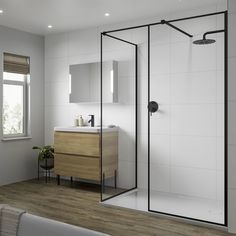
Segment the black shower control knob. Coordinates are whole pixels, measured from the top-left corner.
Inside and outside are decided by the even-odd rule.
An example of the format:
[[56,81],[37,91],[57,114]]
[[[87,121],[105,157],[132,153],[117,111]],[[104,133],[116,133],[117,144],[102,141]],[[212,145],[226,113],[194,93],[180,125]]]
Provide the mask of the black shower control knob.
[[158,111],[159,107],[158,103],[154,101],[150,101],[148,105],[148,108],[149,112],[154,113],[157,111]]

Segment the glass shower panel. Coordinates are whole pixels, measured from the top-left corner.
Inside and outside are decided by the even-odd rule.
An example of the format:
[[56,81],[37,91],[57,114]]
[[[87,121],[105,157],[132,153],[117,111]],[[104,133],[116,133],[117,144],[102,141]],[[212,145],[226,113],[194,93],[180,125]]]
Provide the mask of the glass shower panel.
[[[220,224],[224,224],[224,63],[224,34],[212,35],[217,43],[206,45],[194,45],[191,39],[177,31],[165,25],[150,26],[150,100],[149,107],[153,112],[149,112],[150,135],[149,158],[149,210],[182,217]],[[196,39],[201,38],[205,30],[200,26],[208,27],[217,20],[215,16],[174,23],[175,25],[195,35]]]
[[101,131],[102,141],[101,149],[102,155],[101,163],[102,167],[101,176],[102,191],[101,195],[102,201],[118,195],[129,190],[136,188],[136,122],[136,50],[134,45],[120,40],[120,39],[129,41],[130,37],[130,33],[118,33],[108,34],[119,39],[109,37],[108,35],[102,35],[102,102],[101,106],[102,120],[102,133]]

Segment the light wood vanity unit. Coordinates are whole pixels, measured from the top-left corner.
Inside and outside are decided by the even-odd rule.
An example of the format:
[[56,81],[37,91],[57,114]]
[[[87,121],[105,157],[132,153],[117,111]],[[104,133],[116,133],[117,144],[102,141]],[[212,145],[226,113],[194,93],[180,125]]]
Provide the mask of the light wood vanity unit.
[[[84,127],[79,128],[75,127],[68,128],[58,127],[54,129],[54,146],[55,150],[54,169],[58,179],[58,184],[60,184],[60,176],[71,176],[71,182],[73,177],[89,180],[94,180],[99,182],[104,183],[103,181],[108,178],[114,177],[114,183],[116,188],[116,176],[118,168],[118,128],[108,128],[103,130],[102,139],[102,148],[103,158],[101,158],[101,140],[100,129],[95,127]],[[101,173],[101,160],[102,162],[102,176]]]

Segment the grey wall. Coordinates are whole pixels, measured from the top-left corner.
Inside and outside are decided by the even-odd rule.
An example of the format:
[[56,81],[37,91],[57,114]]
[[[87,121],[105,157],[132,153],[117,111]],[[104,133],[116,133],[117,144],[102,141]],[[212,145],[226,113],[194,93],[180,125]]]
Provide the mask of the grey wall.
[[[3,64],[3,52],[8,52],[28,56],[30,57],[31,65],[31,113],[31,133],[32,139],[12,141],[2,141],[2,137],[0,137],[0,185],[2,185],[20,181],[32,178],[37,175],[37,163],[36,154],[32,149],[32,145],[42,145],[44,142],[44,110],[43,106],[44,102],[44,39],[43,37],[12,29],[6,27],[0,26],[0,95],[0,120],[2,117],[2,86]],[[2,134],[2,130],[0,130],[0,134]],[[1,124],[0,129],[2,129]]]
[[229,72],[228,77],[228,119],[228,167],[229,165],[228,172],[228,192],[229,196],[228,201],[228,207],[229,211],[228,218],[229,219],[228,226],[229,232],[236,233],[236,170],[236,123],[235,125],[236,119],[236,80],[235,76],[236,72],[236,29],[235,25],[236,21],[236,0],[228,0],[229,21],[228,24],[229,30],[228,34],[229,38],[228,43],[229,41],[228,48],[228,68]]

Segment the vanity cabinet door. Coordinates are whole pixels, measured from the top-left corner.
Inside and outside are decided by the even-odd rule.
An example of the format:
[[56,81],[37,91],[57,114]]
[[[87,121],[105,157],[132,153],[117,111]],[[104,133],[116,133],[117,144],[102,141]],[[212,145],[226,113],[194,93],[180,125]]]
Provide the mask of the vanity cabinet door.
[[70,132],[55,132],[54,139],[54,143],[55,153],[60,153],[78,155],[99,157],[100,155],[100,139],[99,134],[82,133]]
[[55,156],[55,173],[59,175],[66,176],[71,176],[80,178],[93,180],[100,181],[100,158],[96,157],[92,157],[78,156],[72,155],[60,154],[56,153]]

